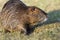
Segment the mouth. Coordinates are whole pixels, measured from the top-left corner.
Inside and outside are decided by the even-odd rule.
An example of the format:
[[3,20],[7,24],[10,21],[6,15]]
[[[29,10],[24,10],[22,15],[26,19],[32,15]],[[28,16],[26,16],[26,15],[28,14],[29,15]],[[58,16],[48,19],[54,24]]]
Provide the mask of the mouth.
[[48,14],[45,18],[41,18],[41,23],[43,23],[47,21],[48,19]]
[[46,18],[42,21],[44,22],[47,21],[48,18]]
[[45,18],[45,19],[32,24],[30,25],[35,25],[43,23],[49,19],[47,18]]
[[43,23],[49,19],[47,18],[46,18],[40,23]]

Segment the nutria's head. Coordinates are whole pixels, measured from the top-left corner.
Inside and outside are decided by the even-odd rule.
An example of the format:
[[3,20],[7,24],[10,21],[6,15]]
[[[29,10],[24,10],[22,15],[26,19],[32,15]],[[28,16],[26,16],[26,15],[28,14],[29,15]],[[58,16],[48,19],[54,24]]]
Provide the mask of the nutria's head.
[[33,25],[37,24],[38,23],[42,23],[46,21],[47,19],[47,14],[42,10],[38,8],[33,6],[34,7],[30,7],[28,8],[28,12],[29,16],[28,14],[29,18],[29,22]]

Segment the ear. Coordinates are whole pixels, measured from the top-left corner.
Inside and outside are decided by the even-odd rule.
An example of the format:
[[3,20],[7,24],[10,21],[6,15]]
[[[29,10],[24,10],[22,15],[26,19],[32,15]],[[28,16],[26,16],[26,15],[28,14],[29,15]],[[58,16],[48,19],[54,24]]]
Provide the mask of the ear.
[[35,12],[35,7],[29,7],[29,10],[33,12],[34,10]]
[[35,12],[36,8],[34,7],[29,7],[28,10],[28,14],[33,14]]

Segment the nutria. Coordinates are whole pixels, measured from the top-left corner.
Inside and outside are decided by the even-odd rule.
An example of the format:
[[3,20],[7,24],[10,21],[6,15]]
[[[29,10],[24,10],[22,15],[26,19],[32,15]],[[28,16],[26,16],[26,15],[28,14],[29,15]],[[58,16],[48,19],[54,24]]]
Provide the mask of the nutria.
[[24,31],[26,34],[28,30],[26,29],[33,28],[33,26],[39,23],[42,23],[47,20],[47,15],[44,11],[37,7],[33,6],[29,6],[25,5],[22,1],[18,0],[9,0],[3,7],[1,13],[0,14],[0,18],[2,21],[1,20],[2,25],[1,25],[3,29],[4,27],[4,30],[7,30],[11,32],[14,31]]

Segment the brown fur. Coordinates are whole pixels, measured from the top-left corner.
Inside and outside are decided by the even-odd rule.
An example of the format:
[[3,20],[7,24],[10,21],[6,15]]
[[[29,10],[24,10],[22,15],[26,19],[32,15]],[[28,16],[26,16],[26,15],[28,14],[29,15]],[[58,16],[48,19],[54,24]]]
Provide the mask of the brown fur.
[[[1,14],[0,14],[1,20],[2,20],[2,25],[1,25],[5,30],[8,30],[8,31],[24,31],[24,32],[27,32],[26,27],[27,29],[29,28],[32,28],[32,26],[38,24],[38,22],[42,22],[44,19],[47,18],[47,14],[42,10],[34,6],[27,6],[24,3],[18,0],[14,0],[12,1],[12,0],[10,0],[4,5],[3,9],[2,9]],[[28,25],[27,24],[28,24]],[[26,25],[27,25],[27,26]],[[27,27],[28,27],[28,28]]]

